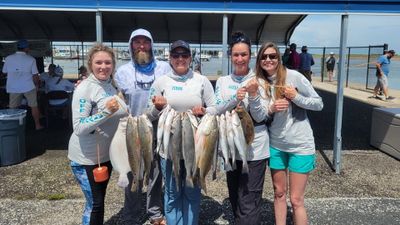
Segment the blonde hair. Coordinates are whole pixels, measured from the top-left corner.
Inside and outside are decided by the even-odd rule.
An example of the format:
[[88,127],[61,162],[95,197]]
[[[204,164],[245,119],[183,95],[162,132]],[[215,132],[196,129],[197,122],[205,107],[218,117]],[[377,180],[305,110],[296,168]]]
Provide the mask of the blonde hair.
[[96,43],[90,50],[88,54],[88,58],[87,67],[90,73],[93,73],[92,68],[93,58],[96,53],[101,52],[105,52],[109,54],[111,56],[112,60],[113,67],[112,74],[113,74],[115,70],[116,64],[115,54],[113,49],[107,46],[100,43]]
[[[271,96],[271,94],[274,94],[276,99],[281,99],[284,93],[284,88],[286,80],[286,68],[282,63],[281,55],[279,49],[275,43],[271,42],[267,42],[262,45],[258,52],[257,56],[255,69],[256,77],[265,81],[265,85],[264,87],[267,96]],[[278,61],[277,70],[276,81],[275,85],[279,87],[274,88],[275,92],[276,93],[271,93],[271,86],[267,78],[268,76],[273,74],[269,74],[261,66],[263,54],[267,48],[273,48],[278,56]]]

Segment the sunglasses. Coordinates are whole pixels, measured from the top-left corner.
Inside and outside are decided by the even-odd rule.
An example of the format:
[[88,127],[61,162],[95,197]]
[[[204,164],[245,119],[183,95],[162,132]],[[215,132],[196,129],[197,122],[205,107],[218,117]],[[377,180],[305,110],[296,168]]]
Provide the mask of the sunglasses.
[[270,60],[274,60],[278,59],[278,54],[276,53],[272,53],[270,54],[264,54],[261,56],[261,60],[267,60],[269,58]]
[[188,53],[172,53],[171,56],[173,59],[177,59],[181,57],[184,59],[188,59],[190,56],[190,54]]

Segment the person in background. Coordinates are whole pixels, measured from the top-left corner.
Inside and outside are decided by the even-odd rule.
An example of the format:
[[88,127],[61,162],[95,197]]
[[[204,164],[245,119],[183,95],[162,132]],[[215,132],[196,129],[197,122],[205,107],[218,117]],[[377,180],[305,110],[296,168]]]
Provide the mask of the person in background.
[[303,74],[307,79],[307,80],[311,82],[312,80],[312,76],[311,65],[312,67],[315,63],[313,57],[310,53],[307,52],[308,50],[307,46],[302,46],[301,51],[302,52],[300,55],[300,61],[299,72]]
[[289,60],[290,52],[290,48],[288,47],[286,47],[284,53],[282,57],[282,64],[287,67],[289,67],[289,62],[288,64]]
[[[323,103],[321,98],[313,88],[311,84],[303,75],[296,71],[285,68],[282,64],[278,47],[273,42],[269,42],[262,45],[257,56],[256,67],[256,77],[264,82],[259,82],[263,87],[266,93],[271,99],[271,104],[267,105],[260,104],[256,109],[263,112],[264,118],[273,117],[269,125],[270,151],[269,168],[270,166],[274,192],[275,225],[286,225],[287,207],[286,196],[288,192],[287,188],[289,187],[290,199],[293,210],[293,220],[295,225],[304,225],[308,224],[307,214],[304,205],[304,197],[307,181],[310,173],[315,167],[315,146],[313,132],[307,116],[307,110],[321,111],[323,107]],[[249,84],[248,89],[252,89]]]
[[40,87],[45,87],[46,82],[47,84],[48,79],[49,79],[54,76],[54,70],[56,67],[56,65],[54,64],[49,64],[48,68],[48,72],[45,72],[41,73],[39,78],[40,78],[41,83]]
[[298,70],[299,70],[300,64],[300,57],[296,50],[297,46],[295,43],[291,43],[293,44],[290,44],[290,52],[289,59],[287,63],[289,69]]
[[[195,116],[201,116],[207,113],[216,114],[214,92],[211,82],[204,76],[190,69],[192,58],[189,44],[183,40],[178,40],[171,44],[170,55],[170,63],[173,70],[164,76],[157,79],[152,85],[150,93],[148,113],[149,119],[153,121],[158,119],[160,112],[166,104],[170,104],[171,108],[178,112],[185,112],[191,109]],[[167,224],[172,225],[194,225],[198,224],[199,219],[201,196],[201,189],[197,184],[192,187],[186,185],[184,173],[181,173],[181,183],[177,185],[172,167],[173,163],[167,156],[162,147],[159,151],[161,159],[161,168],[164,180],[164,207]],[[181,172],[185,170],[182,159],[180,168]],[[203,108],[204,104],[207,108]]]
[[29,49],[29,45],[28,41],[23,39],[17,42],[17,52],[13,54],[6,57],[2,70],[2,71],[7,77],[6,90],[9,95],[9,108],[18,108],[21,104],[22,98],[24,97],[27,99],[28,105],[31,109],[32,116],[34,120],[36,130],[41,130],[44,128],[40,122],[40,112],[38,107],[37,96],[37,90],[39,87],[40,83],[38,71],[36,64],[36,60],[32,56],[28,55]]
[[331,82],[333,81],[333,73],[335,68],[336,60],[334,56],[334,53],[332,52],[330,52],[330,55],[326,62],[326,66],[328,74],[328,81]]
[[83,80],[87,78],[88,76],[88,72],[87,68],[83,65],[79,67],[78,72],[78,80]]
[[[45,92],[47,93],[53,91],[61,91],[72,92],[74,88],[74,84],[69,81],[65,79],[63,79],[63,74],[64,74],[63,70],[60,66],[56,66],[51,73],[49,71],[50,78],[48,78],[46,83],[45,84]],[[61,105],[68,104],[68,99],[57,99],[55,100],[49,100],[49,104],[52,105]],[[50,64],[53,65],[55,64]]]
[[[228,162],[231,166],[235,163],[236,167],[226,173],[229,197],[234,217],[234,223],[238,225],[252,224],[256,225],[261,223],[261,215],[262,193],[264,182],[266,168],[269,155],[269,140],[267,128],[265,125],[265,118],[258,119],[251,114],[254,121],[255,137],[254,142],[249,145],[247,157],[248,165],[248,173],[243,173],[243,161],[238,155],[236,161],[233,163],[231,158]],[[255,76],[254,72],[249,66],[251,55],[251,43],[249,38],[242,32],[236,32],[232,34],[229,46],[229,53],[232,61],[233,71],[231,75],[221,77],[217,80],[215,92],[219,114],[222,114],[235,108],[239,102],[242,102],[240,107],[244,107],[248,112],[255,102],[261,101],[264,104],[268,104],[269,99],[253,98],[250,96],[245,97],[247,91],[246,86]]]
[[201,69],[202,65],[201,60],[201,54],[199,50],[198,52],[195,48],[195,52],[194,50],[192,55],[193,61],[193,70],[196,72],[201,73]]
[[[146,112],[148,97],[149,99],[150,88],[154,81],[163,75],[167,74],[171,69],[168,63],[156,60],[153,54],[153,39],[149,31],[142,29],[138,29],[133,31],[129,39],[129,49],[131,61],[123,65],[118,68],[114,79],[116,84],[126,97],[132,116],[138,116]],[[151,223],[157,225],[165,225],[165,221],[162,210],[162,179],[159,167],[159,155],[154,152],[154,154],[147,192],[146,207]],[[125,221],[131,224],[142,224],[141,218],[143,214],[141,211],[142,206],[141,202],[141,188],[136,192],[131,192],[132,180],[132,175],[130,172],[128,176],[130,184],[125,189],[125,200],[123,212],[123,217]],[[157,127],[156,120],[152,127]]]
[[377,71],[376,74],[378,79],[374,91],[373,97],[378,98],[377,96],[380,89],[382,90],[385,97],[385,101],[394,99],[394,97],[390,96],[389,97],[389,93],[388,86],[389,86],[388,77],[390,69],[390,62],[391,58],[395,55],[395,51],[394,50],[390,50],[385,54],[380,56],[377,61],[376,64]]
[[112,49],[101,44],[96,44],[90,50],[88,56],[88,67],[91,73],[89,77],[81,82],[77,87],[73,96],[72,105],[72,114],[73,132],[69,140],[68,153],[68,157],[72,171],[84,194],[86,201],[82,218],[82,225],[102,225],[104,221],[104,202],[109,178],[102,182],[96,182],[94,178],[93,171],[99,164],[108,168],[109,177],[111,177],[112,167],[109,156],[109,148],[110,144],[118,125],[120,118],[127,116],[125,103],[116,96],[117,92],[111,81],[111,76],[114,71],[116,62],[114,53]]

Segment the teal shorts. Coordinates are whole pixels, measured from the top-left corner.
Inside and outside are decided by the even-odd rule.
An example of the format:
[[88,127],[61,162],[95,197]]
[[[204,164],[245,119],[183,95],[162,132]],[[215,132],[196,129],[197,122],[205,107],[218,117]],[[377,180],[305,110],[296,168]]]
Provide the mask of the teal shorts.
[[287,168],[291,172],[300,173],[305,174],[303,173],[308,173],[315,169],[316,165],[315,158],[315,154],[309,155],[301,155],[282,151],[273,147],[270,147],[270,152],[269,167],[272,169],[278,170],[282,170]]

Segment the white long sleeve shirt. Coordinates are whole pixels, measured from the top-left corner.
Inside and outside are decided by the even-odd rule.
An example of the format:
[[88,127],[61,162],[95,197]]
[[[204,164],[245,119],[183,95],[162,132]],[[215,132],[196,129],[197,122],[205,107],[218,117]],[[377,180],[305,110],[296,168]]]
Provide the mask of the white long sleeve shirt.
[[[269,140],[268,131],[265,122],[268,116],[263,114],[264,111],[256,110],[259,105],[269,105],[269,99],[267,98],[263,99],[259,98],[255,99],[249,98],[245,98],[242,103],[246,109],[250,114],[252,116],[255,127],[255,138],[253,142],[249,147],[247,156],[247,160],[250,161],[263,160],[261,159],[269,158]],[[216,93],[218,113],[221,114],[228,110],[234,109],[238,103],[236,96],[237,89],[246,85],[248,81],[254,77],[254,73],[250,70],[247,76],[237,76],[233,74],[227,76],[221,77],[217,80],[216,87]],[[255,120],[255,118],[260,118],[259,120]],[[240,156],[237,156],[240,161]],[[253,115],[256,114],[261,114],[262,115]],[[254,110],[251,111],[252,107]]]

